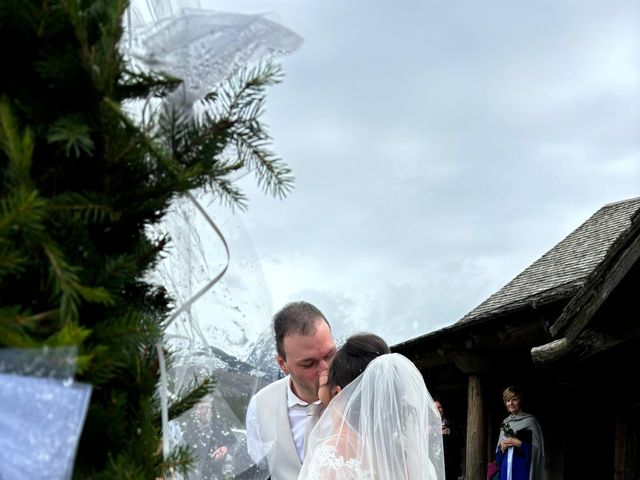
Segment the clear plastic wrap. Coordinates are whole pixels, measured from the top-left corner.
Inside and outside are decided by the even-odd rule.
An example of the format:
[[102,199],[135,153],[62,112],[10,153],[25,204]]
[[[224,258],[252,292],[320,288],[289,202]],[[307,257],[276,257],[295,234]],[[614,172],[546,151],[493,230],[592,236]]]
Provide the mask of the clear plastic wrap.
[[[216,204],[202,191],[195,198],[176,201],[155,233],[160,236],[169,235],[171,239],[168,255],[160,262],[154,274],[154,281],[163,283],[176,300],[174,317],[166,332],[165,344],[174,352],[165,387],[169,403],[178,398],[195,378],[215,377],[215,389],[194,408],[168,423],[165,443],[171,448],[177,445],[186,445],[194,448],[197,459],[189,478],[200,479],[249,478],[257,480],[267,478],[269,473],[260,472],[247,454],[244,411],[253,392],[275,378],[272,337],[270,330],[271,303],[270,294],[250,239],[239,218],[223,207]],[[215,229],[209,224],[212,218],[216,219]],[[228,241],[230,251],[229,256],[225,246]]]
[[0,349],[0,478],[4,480],[28,480],[45,478],[51,480],[66,480],[71,478],[79,439],[87,412],[92,386],[73,381],[77,356],[75,346],[52,349]]
[[[254,390],[275,378],[273,355],[275,349],[269,329],[271,298],[251,242],[239,219],[226,209],[217,207],[211,194],[195,192],[185,198],[177,199],[154,233],[171,238],[166,254],[152,275],[152,282],[164,285],[175,300],[175,305],[162,346],[157,346],[161,368],[160,396],[163,420],[163,449],[165,456],[178,444],[193,447],[198,458],[190,479],[245,478],[260,479],[268,476],[253,466],[246,452],[246,435],[244,431],[244,411]],[[297,34],[264,16],[219,12],[201,9],[197,1],[176,0],[133,1],[127,15],[125,29],[120,49],[137,68],[168,74],[184,81],[167,100],[187,112],[199,111],[193,106],[240,70],[267,58],[293,52],[303,41]],[[213,376],[216,380],[215,390],[190,411],[169,423],[167,416],[168,406],[187,390],[194,380]],[[174,352],[171,364],[165,369],[163,356],[164,346]],[[133,118],[140,118],[141,104],[127,106]]]

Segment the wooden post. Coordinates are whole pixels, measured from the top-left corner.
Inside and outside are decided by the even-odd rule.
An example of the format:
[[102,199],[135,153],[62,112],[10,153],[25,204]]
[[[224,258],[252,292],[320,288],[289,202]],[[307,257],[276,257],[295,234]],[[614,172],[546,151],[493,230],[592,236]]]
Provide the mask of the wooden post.
[[471,374],[468,378],[468,400],[466,450],[466,465],[465,480],[484,480],[486,477],[486,461],[485,457],[486,445],[484,410],[480,376],[477,374]]

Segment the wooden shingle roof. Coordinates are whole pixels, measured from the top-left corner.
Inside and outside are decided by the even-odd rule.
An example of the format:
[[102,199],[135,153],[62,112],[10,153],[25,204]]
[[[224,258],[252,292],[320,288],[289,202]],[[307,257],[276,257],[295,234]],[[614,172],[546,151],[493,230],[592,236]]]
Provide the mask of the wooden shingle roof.
[[640,208],[640,197],[605,205],[579,227],[498,291],[463,317],[457,324],[464,324],[521,308],[527,305],[541,305],[560,298],[568,298],[582,286],[589,275],[604,258],[608,250],[621,233],[629,227],[632,217]]

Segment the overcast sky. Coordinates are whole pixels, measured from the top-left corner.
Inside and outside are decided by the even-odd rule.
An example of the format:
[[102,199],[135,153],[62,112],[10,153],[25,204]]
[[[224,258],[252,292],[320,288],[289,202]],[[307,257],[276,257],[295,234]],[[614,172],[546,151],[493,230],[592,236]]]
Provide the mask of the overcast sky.
[[317,304],[337,326],[345,324],[375,331],[394,343],[452,324],[547,251],[604,204],[640,195],[640,2],[634,1],[443,1],[413,0],[393,2],[352,0],[202,1],[203,6],[234,12],[264,13],[304,37],[302,48],[282,61],[286,80],[269,92],[265,119],[274,138],[274,149],[294,170],[297,188],[282,202],[263,195],[248,177],[241,182],[250,196],[250,209],[241,216],[264,271],[275,309],[292,299],[305,299]]

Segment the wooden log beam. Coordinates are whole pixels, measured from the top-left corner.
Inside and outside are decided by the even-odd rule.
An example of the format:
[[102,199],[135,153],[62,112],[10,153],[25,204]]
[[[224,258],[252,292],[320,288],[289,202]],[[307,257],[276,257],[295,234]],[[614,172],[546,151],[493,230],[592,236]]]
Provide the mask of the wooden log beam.
[[538,346],[531,349],[531,356],[534,363],[539,366],[546,366],[571,356],[573,361],[579,361],[598,353],[612,348],[621,343],[635,338],[640,337],[640,328],[636,328],[626,332],[625,338],[620,338],[605,334],[601,331],[594,329],[586,329],[581,332],[579,336],[572,340],[565,337],[558,339],[544,345]]
[[468,379],[468,401],[467,424],[466,449],[466,457],[465,462],[466,466],[465,477],[466,480],[484,480],[486,476],[486,460],[485,456],[486,446],[486,439],[484,411],[481,380],[478,375],[470,375]]
[[576,352],[579,358],[585,358],[599,352],[612,348],[626,340],[630,340],[632,336],[630,331],[629,336],[624,339],[613,337],[595,329],[587,329],[582,331],[578,337],[574,339],[571,343],[572,350]]
[[572,350],[570,345],[566,338],[563,337],[541,346],[533,347],[531,350],[531,356],[534,363],[538,366],[545,366],[555,362],[570,354]]
[[640,237],[636,229],[635,236],[629,242],[617,257],[596,269],[594,278],[588,284],[584,294],[579,294],[569,303],[560,317],[549,330],[554,337],[564,330],[564,335],[570,341],[574,341],[587,326],[591,319],[630,270],[640,259]]

